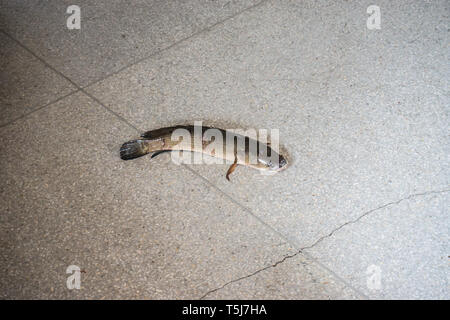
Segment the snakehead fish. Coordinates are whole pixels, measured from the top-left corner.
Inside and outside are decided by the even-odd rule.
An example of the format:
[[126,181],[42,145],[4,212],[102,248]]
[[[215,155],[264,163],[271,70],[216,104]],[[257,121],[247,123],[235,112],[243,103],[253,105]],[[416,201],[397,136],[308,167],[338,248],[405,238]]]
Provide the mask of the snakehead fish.
[[186,125],[188,126],[180,126],[168,127],[150,131],[143,133],[140,139],[133,140],[126,142],[121,146],[120,153],[121,160],[131,160],[152,153],[151,159],[164,152],[177,151],[195,152],[218,158],[228,162],[232,163],[226,174],[226,178],[230,181],[229,176],[235,169],[239,165],[248,166],[269,173],[275,173],[287,167],[287,160],[273,149],[270,145],[236,133],[217,128],[202,126]]

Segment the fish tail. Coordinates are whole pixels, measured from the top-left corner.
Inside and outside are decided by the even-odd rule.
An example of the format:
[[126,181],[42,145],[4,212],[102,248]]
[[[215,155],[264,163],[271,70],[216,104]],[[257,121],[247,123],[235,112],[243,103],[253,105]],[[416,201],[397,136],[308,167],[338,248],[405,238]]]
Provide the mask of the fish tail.
[[129,160],[137,158],[145,155],[149,153],[146,142],[147,141],[139,139],[137,140],[133,140],[126,142],[121,146],[120,151],[120,156],[122,160]]

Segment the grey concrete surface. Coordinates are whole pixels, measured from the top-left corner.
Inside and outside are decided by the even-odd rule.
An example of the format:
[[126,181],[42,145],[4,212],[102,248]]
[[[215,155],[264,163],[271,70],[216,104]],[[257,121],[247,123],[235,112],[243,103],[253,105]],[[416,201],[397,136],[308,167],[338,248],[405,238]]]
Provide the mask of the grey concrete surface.
[[[1,224],[2,257],[1,266],[1,297],[7,298],[198,298],[222,284],[274,263],[295,251],[283,239],[235,204],[224,199],[224,195],[213,191],[205,181],[170,161],[149,163],[146,159],[125,163],[117,157],[120,141],[133,137],[137,133],[83,94],[75,94],[10,126],[0,129],[4,143],[1,154],[2,207]],[[73,264],[83,269],[81,291],[66,289],[66,268]],[[15,145],[6,152],[5,147]]]
[[239,278],[220,287],[219,290],[207,292],[201,299],[256,299],[260,300],[273,299],[290,300],[295,299],[361,299],[362,297],[336,279],[327,272],[320,268],[311,267],[311,261],[299,254],[293,257],[282,260],[275,266],[263,270],[250,276]]
[[77,89],[71,83],[44,65],[30,53],[5,34],[0,33],[0,100],[1,105],[0,116],[0,126],[4,125],[25,115],[59,98],[74,92]]
[[[14,1],[2,1],[1,28],[16,41],[5,40],[9,51],[24,50],[35,55],[31,62],[54,78],[65,77],[79,91],[1,128],[2,145],[2,236],[2,298],[200,298],[351,299],[356,298],[449,299],[449,267],[448,208],[449,184],[449,5],[447,1],[331,1],[311,1],[214,2],[189,1],[182,5],[138,0],[133,7],[121,1],[82,3],[82,31],[68,31],[65,26],[64,1],[21,5]],[[239,167],[231,177],[231,183],[224,179],[227,165],[175,166],[167,155],[123,163],[116,154],[121,143],[141,131],[197,120],[227,128],[280,129],[280,142],[291,164],[288,169],[273,176],[264,176],[251,169]],[[65,289],[65,267],[79,262],[85,268],[83,290],[72,291]],[[381,30],[366,29],[367,8],[370,4],[381,6]],[[15,102],[2,108],[5,117],[16,118]],[[380,288],[370,288],[373,270],[379,270]],[[31,88],[26,100],[43,105]],[[61,99],[60,89],[39,93]],[[20,78],[28,79],[27,70],[18,69]],[[155,19],[147,18],[148,7]]]
[[[231,1],[219,0],[209,1],[199,0],[181,1],[134,0],[132,4],[119,0],[100,0],[93,1],[85,0],[74,2],[70,0],[32,1],[21,1],[1,0],[0,27],[6,30],[54,67],[80,86],[84,86],[175,43],[236,14],[242,10],[257,3],[257,0],[243,0]],[[66,13],[68,6],[75,4],[81,8],[81,27],[80,31],[69,30],[66,26],[66,20],[71,15]]]
[[[448,299],[450,281],[449,268],[449,229],[450,219],[447,211],[450,206],[450,191],[439,193],[430,193],[413,196],[374,211],[357,221],[349,223],[329,236],[323,238],[313,248],[304,250],[326,265],[332,266],[335,271],[349,281],[356,288],[367,295],[382,299],[421,299],[425,297],[436,299]],[[376,276],[374,272],[379,272],[379,285],[367,285],[368,277]]]

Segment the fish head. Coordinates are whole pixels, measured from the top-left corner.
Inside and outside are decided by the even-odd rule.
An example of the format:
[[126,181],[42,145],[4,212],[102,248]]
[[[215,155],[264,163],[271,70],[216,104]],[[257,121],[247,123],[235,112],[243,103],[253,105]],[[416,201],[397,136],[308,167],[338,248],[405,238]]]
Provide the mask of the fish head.
[[281,155],[275,153],[273,156],[269,155],[259,156],[258,159],[258,167],[263,170],[267,170],[273,172],[277,172],[282,170],[286,168],[288,163],[286,159]]

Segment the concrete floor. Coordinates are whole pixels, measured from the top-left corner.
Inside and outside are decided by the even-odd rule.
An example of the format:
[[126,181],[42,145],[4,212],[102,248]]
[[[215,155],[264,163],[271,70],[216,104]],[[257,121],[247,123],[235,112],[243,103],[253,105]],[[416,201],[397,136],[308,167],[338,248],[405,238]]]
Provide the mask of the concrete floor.
[[[0,227],[0,297],[34,299],[122,298],[177,299],[261,298],[266,299],[449,299],[450,218],[449,59],[449,2],[445,0],[421,1],[334,1],[222,0],[156,1],[80,0],[81,31],[66,28],[67,8],[73,0],[31,1],[0,0],[0,62],[1,66]],[[228,128],[280,128],[280,140],[293,161],[288,169],[274,176],[263,176],[253,169],[238,167],[230,183],[224,178],[227,165],[175,165],[168,155],[125,162],[118,155],[120,144],[143,131],[196,120]],[[381,30],[367,29],[367,6],[374,4],[381,8]],[[81,289],[69,290],[66,285],[68,265],[80,267]]]

